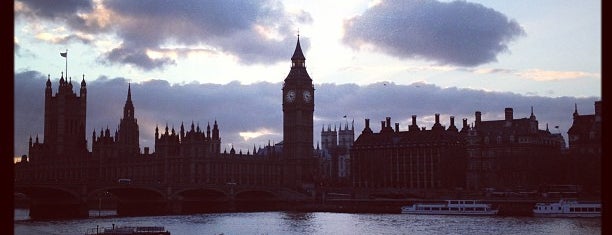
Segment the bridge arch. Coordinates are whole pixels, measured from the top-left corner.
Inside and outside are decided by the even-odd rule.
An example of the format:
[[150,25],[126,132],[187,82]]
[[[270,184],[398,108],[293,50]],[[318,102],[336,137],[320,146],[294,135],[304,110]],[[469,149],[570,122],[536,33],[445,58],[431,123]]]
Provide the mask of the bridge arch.
[[62,187],[41,185],[29,185],[27,186],[20,186],[14,187],[15,193],[21,193],[25,195],[30,199],[29,204],[29,214],[30,218],[37,219],[66,218],[71,218],[88,217],[88,210],[86,202],[86,199],[82,198],[76,190]]
[[181,213],[198,213],[221,212],[227,211],[230,204],[230,196],[224,191],[222,189],[210,187],[191,187],[179,190],[173,193],[170,198],[172,199],[173,211]]
[[135,185],[114,185],[104,187],[96,188],[88,192],[87,196],[90,199],[96,199],[102,193],[107,192],[116,198],[117,214],[123,216],[161,215],[167,213],[167,201],[166,194],[158,188]]
[[124,185],[120,186],[111,186],[94,189],[89,191],[86,198],[93,198],[97,197],[101,193],[108,192],[119,198],[129,199],[133,199],[138,198],[152,200],[161,200],[165,199],[166,194],[158,189],[156,188],[140,186]]
[[234,197],[238,200],[267,200],[278,199],[278,195],[275,193],[268,190],[252,189],[247,189],[236,192],[236,193]]
[[50,201],[59,199],[64,201],[72,199],[76,202],[80,202],[81,198],[79,194],[74,190],[61,187],[53,186],[46,186],[34,185],[32,186],[18,186],[14,188],[14,193],[21,193],[25,195],[31,199],[38,200],[50,200]]
[[196,187],[198,188],[188,188],[176,191],[170,196],[173,198],[177,197],[188,198],[211,199],[226,199],[230,196],[224,191],[216,188]]

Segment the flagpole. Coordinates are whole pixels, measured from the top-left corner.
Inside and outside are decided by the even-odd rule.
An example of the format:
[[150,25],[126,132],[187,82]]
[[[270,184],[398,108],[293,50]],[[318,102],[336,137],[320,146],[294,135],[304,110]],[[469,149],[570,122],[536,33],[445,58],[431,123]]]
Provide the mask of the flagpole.
[[66,69],[65,67],[66,71],[66,80],[68,80],[67,65],[67,55],[68,57],[67,51],[69,50],[66,49],[65,63]]

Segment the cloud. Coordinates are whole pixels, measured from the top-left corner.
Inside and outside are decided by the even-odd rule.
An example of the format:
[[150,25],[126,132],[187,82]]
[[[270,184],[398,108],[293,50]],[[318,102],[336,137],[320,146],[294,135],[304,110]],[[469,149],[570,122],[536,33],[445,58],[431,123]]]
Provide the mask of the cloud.
[[551,81],[566,80],[582,78],[587,77],[600,77],[600,73],[593,73],[578,71],[553,71],[537,69],[533,69],[525,71],[519,72],[518,71],[517,75],[523,78],[532,80],[541,81]]
[[136,66],[145,70],[151,70],[165,66],[171,64],[175,64],[175,61],[166,57],[162,58],[155,59],[150,57],[145,51],[139,49],[135,49],[122,47],[112,49],[110,52],[105,53],[102,58],[99,58],[99,62],[108,63],[131,64]]
[[24,72],[16,73],[14,79],[14,145],[15,147],[14,152],[16,156],[20,156],[24,154],[28,154],[27,143],[30,136],[35,139],[35,138],[38,133],[42,141],[44,126],[44,93],[46,77],[40,73],[35,71],[26,71]]
[[440,2],[433,0],[412,0],[406,1],[392,0],[381,2],[368,9],[361,15],[345,20],[343,42],[356,49],[371,47],[375,50],[381,50],[385,53],[401,58],[414,58],[431,60],[443,65],[474,66],[496,61],[497,54],[508,51],[508,43],[524,33],[522,27],[515,21],[509,19],[501,13],[477,3],[469,3],[464,1]]
[[91,27],[84,16],[92,12],[95,6],[93,0],[67,0],[57,1],[35,0],[20,0],[15,2],[15,16],[20,17],[26,17],[30,21],[35,24],[41,23],[40,20],[51,20],[51,21],[64,23],[76,29],[84,29]]
[[94,38],[90,35],[78,34],[72,34],[63,36],[47,33],[38,33],[35,37],[40,40],[50,42],[56,44],[65,44],[70,41],[76,41],[81,42],[86,44],[92,42]]
[[478,69],[468,69],[465,71],[469,71],[478,74],[512,74],[517,72],[515,70],[498,68],[480,68]]
[[162,48],[158,50],[150,50],[146,52],[153,58],[158,57],[175,58],[179,56],[185,57],[190,55],[193,54],[207,54],[211,55],[219,53],[211,49],[203,48]]
[[579,71],[565,71],[545,70],[539,69],[517,70],[513,69],[493,68],[480,68],[476,69],[466,68],[458,68],[457,71],[463,71],[478,74],[508,74],[516,76],[525,79],[537,81],[553,81],[568,80],[584,78],[590,77],[594,77],[599,78],[601,75],[598,73],[594,73]]
[[66,0],[58,1],[36,0],[20,0],[16,2],[16,14],[22,14],[35,15],[41,17],[51,19],[55,19],[57,18],[62,19],[69,18],[77,13],[82,12],[90,12],[93,8],[93,2],[89,0]]
[[[173,2],[158,0],[142,2],[134,1],[100,0],[96,2],[84,1],[76,1],[80,4],[69,5],[62,2],[51,8],[45,6],[56,4],[45,1],[17,1],[16,12],[20,15],[47,20],[66,21],[71,33],[83,35],[104,36],[109,35],[116,36],[123,44],[103,54],[99,59],[111,64],[130,65],[147,71],[173,64],[173,59],[167,57],[153,59],[146,51],[156,51],[178,45],[185,50],[192,48],[197,51],[204,45],[214,50],[234,56],[241,64],[272,64],[285,59],[294,47],[296,39],[294,35],[298,24],[305,24],[313,22],[309,13],[303,11],[288,13],[280,1],[252,1],[220,0],[206,1],[192,0]],[[84,38],[70,35],[45,41],[53,43],[62,43],[69,39],[82,39]],[[301,43],[303,50],[308,50],[310,43],[308,38],[302,38]]]
[[37,57],[36,54],[26,47],[24,47],[15,37],[14,44],[14,53],[16,59],[16,57],[27,58],[35,58]]
[[239,132],[239,134],[243,139],[244,141],[248,141],[251,139],[259,137],[264,135],[268,135],[273,134],[273,135],[282,136],[282,133],[276,133],[271,130],[265,129],[266,128],[262,128],[255,131],[251,131]]
[[[117,26],[119,36],[125,40],[125,47],[134,48],[139,51],[145,48],[156,48],[167,43],[173,43],[191,45],[202,43],[209,45],[220,51],[236,56],[239,62],[246,64],[261,63],[271,63],[284,59],[286,55],[291,53],[295,39],[292,35],[295,30],[294,23],[313,21],[307,13],[301,12],[294,16],[285,12],[282,5],[276,2],[213,1],[182,1],[178,3],[171,3],[164,1],[143,2],[105,1],[104,6],[119,15],[122,19]],[[304,48],[309,47],[309,41],[305,40]]]
[[[522,95],[506,92],[491,92],[470,89],[444,88],[422,82],[409,85],[399,85],[392,83],[382,82],[363,86],[352,84],[315,84],[315,112],[314,131],[315,145],[319,139],[322,125],[343,126],[355,120],[356,138],[362,131],[365,117],[371,119],[371,127],[376,133],[381,129],[377,123],[390,116],[393,122],[400,122],[400,130],[406,130],[411,121],[411,115],[417,115],[417,125],[431,129],[434,113],[440,113],[442,125],[449,126],[449,116],[455,116],[455,125],[460,127],[462,118],[467,118],[469,123],[474,122],[474,111],[483,112],[483,120],[503,120],[505,107],[513,107],[515,118],[529,117],[531,105],[543,130],[547,122],[552,126],[561,126],[557,131],[566,133],[571,125],[574,102],[578,104],[580,114],[594,113],[593,104],[598,97],[579,98],[569,97],[554,98]],[[254,146],[266,145],[269,141],[277,143],[282,140],[282,122],[281,83],[260,82],[247,85],[236,82],[221,85],[207,83],[171,84],[164,80],[152,80],[144,82],[131,84],[133,102],[140,133],[140,148],[149,147],[154,151],[154,132],[157,125],[162,132],[166,125],[178,132],[182,122],[188,131],[192,122],[204,129],[208,123],[218,122],[223,145],[232,144],[236,149],[251,150]],[[23,71],[15,74],[15,97],[14,147],[16,156],[27,154],[27,142],[30,135],[34,137],[38,134],[43,142],[44,106],[44,90],[47,76],[35,71]],[[119,123],[127,95],[128,79],[100,77],[96,79],[87,78],[88,97],[86,137],[89,144],[94,128],[98,134],[101,128],[109,128],[113,134]],[[52,84],[55,93],[57,89],[58,77],[53,77]],[[76,93],[80,83],[74,83]]]

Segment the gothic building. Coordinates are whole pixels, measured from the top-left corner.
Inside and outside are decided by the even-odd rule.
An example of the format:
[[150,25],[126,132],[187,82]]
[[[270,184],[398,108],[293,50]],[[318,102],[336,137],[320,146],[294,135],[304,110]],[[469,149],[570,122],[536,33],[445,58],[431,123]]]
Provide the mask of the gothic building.
[[319,159],[319,165],[321,181],[328,185],[337,180],[338,176],[338,155],[340,150],[337,145],[338,141],[337,130],[336,126],[334,126],[333,130],[329,124],[326,131],[324,125],[321,130],[321,147],[319,150],[319,145],[317,145],[317,154],[320,158]]
[[192,123],[187,129],[182,122],[178,131],[166,125],[163,131],[155,127],[155,152],[150,153],[147,146],[141,153],[139,142],[139,129],[132,94],[131,85],[128,85],[127,95],[118,129],[113,132],[108,128],[92,131],[92,151],[88,152],[85,134],[86,115],[86,97],[87,91],[84,79],[81,83],[80,97],[73,92],[72,82],[61,77],[57,94],[53,97],[50,78],[48,78],[45,93],[45,138],[42,144],[38,137],[33,141],[30,136],[29,147],[30,162],[25,156],[21,163],[16,165],[16,179],[20,181],[41,181],[66,182],[70,181],[104,183],[115,183],[120,179],[128,179],[135,184],[204,184],[227,185],[228,183],[241,185],[287,187],[302,190],[306,183],[312,185],[315,173],[313,150],[313,132],[314,88],[305,67],[305,60],[298,37],[296,48],[292,58],[292,66],[283,86],[283,124],[284,142],[256,151],[244,153],[233,149],[221,153],[220,125],[215,121],[206,125],[206,130],[201,129],[199,124]]
[[179,134],[175,132],[173,127],[170,133],[166,124],[164,133],[160,135],[158,127],[155,130],[155,144],[156,154],[159,156],[179,156],[191,158],[216,157],[220,155],[220,150],[221,140],[219,136],[219,129],[216,119],[213,125],[211,136],[211,125],[207,123],[206,132],[202,131],[198,123],[197,128],[192,121],[189,131],[185,132],[184,124],[181,123]]
[[[84,161],[90,154],[87,149],[87,141],[85,137],[87,93],[87,87],[83,76],[81,83],[79,97],[74,91],[73,85],[70,78],[64,78],[62,73],[57,91],[54,96],[49,74],[46,84],[45,92],[44,127],[44,142],[40,140],[38,135],[36,136],[34,142],[30,136],[28,146],[29,156],[22,157],[22,162],[15,172],[15,179],[29,179],[33,180],[58,181],[66,179],[75,179],[85,174],[86,169],[79,169],[72,167],[73,165],[84,166]],[[45,167],[43,169],[30,169],[28,166],[33,164]]]
[[309,184],[313,182],[315,160],[313,150],[313,127],[314,97],[314,87],[305,65],[305,58],[302,51],[298,34],[298,39],[294,53],[291,59],[292,65],[289,73],[285,79],[282,90],[283,102],[282,101],[283,119],[283,141],[284,175],[283,179],[285,185],[290,186]]
[[[182,123],[178,133],[166,127],[162,134],[157,127],[155,131],[155,153],[149,153],[148,147],[144,147],[144,153],[140,152],[138,137],[139,130],[132,98],[131,86],[129,86],[123,114],[118,129],[113,132],[108,128],[92,132],[92,151],[88,152],[85,145],[82,150],[74,147],[86,141],[79,141],[83,130],[77,130],[72,126],[65,127],[57,124],[59,120],[77,126],[85,121],[78,114],[86,109],[80,106],[79,99],[71,91],[71,83],[61,78],[59,91],[56,97],[51,97],[51,82],[47,82],[47,96],[45,108],[46,113],[45,124],[47,128],[45,143],[36,138],[34,143],[30,137],[29,162],[25,155],[16,167],[15,177],[17,181],[100,183],[115,183],[120,179],[128,179],[135,184],[210,184],[225,185],[230,182],[242,185],[267,186],[281,186],[283,160],[275,155],[261,155],[237,153],[233,149],[228,153],[220,153],[221,137],[217,120],[204,131],[192,123],[188,131]],[[81,98],[85,93],[85,82],[82,81]],[[62,136],[64,141],[60,142],[57,136]],[[48,144],[55,143],[54,147]]]
[[90,172],[90,178],[103,179],[129,178],[136,182],[161,183],[190,183],[223,184],[229,183],[295,187],[300,188],[303,184],[312,182],[313,171],[312,132],[312,119],[314,108],[314,90],[312,82],[305,69],[304,57],[298,40],[292,59],[292,66],[283,88],[284,134],[284,142],[258,150],[253,149],[253,154],[238,152],[232,147],[229,152],[220,150],[221,142],[219,125],[215,119],[213,126],[207,124],[205,131],[193,122],[187,130],[182,122],[178,131],[173,127],[169,128],[167,124],[162,132],[156,126],[155,133],[155,152],[150,154],[147,147],[143,153],[138,152],[138,125],[134,115],[135,111],[131,96],[131,87],[128,87],[128,94],[124,109],[124,115],[113,137],[108,129],[101,131],[100,135],[93,134],[93,160],[90,168],[99,168]]
[[329,124],[326,131],[324,125],[321,130],[321,148],[319,152],[321,159],[320,168],[328,181],[333,184],[344,184],[348,179],[350,172],[350,150],[354,142],[354,122],[349,129],[348,122],[346,122],[343,130],[342,124],[338,130],[335,125],[332,131],[331,126]]
[[126,101],[124,107],[123,114],[123,118],[120,120],[118,136],[118,140],[117,142],[120,155],[132,155],[140,153],[139,140],[139,133],[137,120],[134,113],[134,106],[131,97],[131,87],[128,83],[128,92]]
[[53,92],[52,85],[49,74],[46,84],[45,92],[44,129],[44,143],[41,143],[36,135],[36,141],[32,143],[32,139],[30,136],[29,145],[29,154],[32,161],[36,162],[40,161],[42,162],[71,161],[84,156],[88,153],[86,137],[85,138],[86,116],[87,90],[84,76],[81,82],[80,93],[78,97],[74,91],[71,79],[64,79],[63,73],[59,81],[59,87],[54,97]]
[[114,133],[114,137],[112,136],[108,128],[100,130],[99,136],[95,135],[97,134],[95,128],[92,134],[92,152],[94,157],[105,156],[114,156],[133,157],[140,154],[139,139],[139,132],[137,120],[135,117],[135,109],[131,97],[131,86],[128,84],[128,89],[127,98],[124,107],[123,118],[121,118],[118,130]]

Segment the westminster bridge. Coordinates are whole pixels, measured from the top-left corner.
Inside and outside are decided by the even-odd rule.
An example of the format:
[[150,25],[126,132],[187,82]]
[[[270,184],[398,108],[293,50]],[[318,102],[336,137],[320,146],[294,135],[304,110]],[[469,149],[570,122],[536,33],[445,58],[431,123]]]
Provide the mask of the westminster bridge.
[[88,157],[83,158],[57,159],[53,161],[23,161],[15,165],[15,180],[14,193],[25,195],[29,200],[30,218],[54,218],[87,217],[92,204],[103,198],[112,198],[116,203],[117,214],[123,216],[177,214],[186,213],[261,210],[272,210],[289,205],[313,201],[315,193],[313,185],[286,181],[286,174],[292,172],[287,168],[288,162],[279,158],[237,154],[210,158],[160,157],[142,155],[132,158],[103,159]]
[[88,217],[91,203],[110,196],[116,199],[117,214],[122,216],[175,214],[199,212],[219,212],[237,210],[272,210],[282,205],[307,201],[311,201],[311,197],[305,194],[285,188],[247,185],[242,185],[232,182],[228,182],[224,185],[212,184],[145,184],[133,183],[123,179],[116,182],[96,182],[88,183],[66,182],[21,182],[15,185],[15,193],[25,194],[30,200],[30,217],[37,218]]

